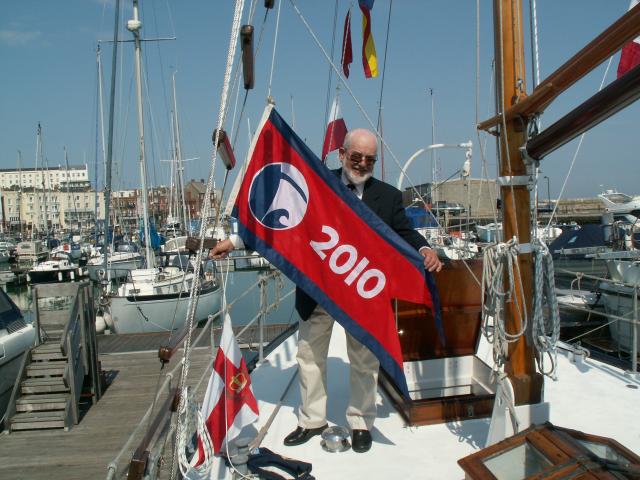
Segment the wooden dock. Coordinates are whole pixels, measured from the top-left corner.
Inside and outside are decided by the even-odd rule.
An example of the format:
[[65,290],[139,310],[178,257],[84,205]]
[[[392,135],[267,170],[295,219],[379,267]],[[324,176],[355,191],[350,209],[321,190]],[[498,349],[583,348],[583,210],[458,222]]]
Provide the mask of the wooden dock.
[[[24,479],[35,480],[106,479],[108,464],[114,460],[152,403],[157,388],[164,383],[166,376],[179,362],[180,358],[175,358],[162,369],[159,361],[157,348],[164,340],[161,335],[115,335],[99,337],[99,360],[108,385],[101,399],[93,406],[90,399],[85,399],[86,406],[79,423],[69,430],[23,431],[0,435],[0,478],[4,480]],[[207,347],[197,347],[192,351],[189,378],[189,385],[195,385],[212,360],[211,349]],[[115,478],[125,478],[134,451],[146,432],[147,425],[143,425],[128,450],[121,455],[117,466]],[[272,338],[287,326],[269,326],[265,335],[266,340]],[[244,336],[245,340],[239,339],[239,343],[245,343],[258,336],[254,332]],[[202,398],[207,383],[205,378],[198,393]],[[161,405],[167,396],[166,390],[156,404]],[[176,386],[179,370],[171,383],[171,387]]]

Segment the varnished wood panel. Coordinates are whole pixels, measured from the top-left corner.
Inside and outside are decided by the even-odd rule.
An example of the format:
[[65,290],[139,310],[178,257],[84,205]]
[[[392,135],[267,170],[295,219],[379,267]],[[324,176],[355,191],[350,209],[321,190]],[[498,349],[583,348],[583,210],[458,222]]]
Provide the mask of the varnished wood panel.
[[442,323],[444,331],[444,344],[441,340],[431,311],[425,306],[402,301],[398,301],[397,309],[398,315],[398,327],[404,361],[422,360],[474,354],[476,349],[480,333],[481,321],[481,290],[479,282],[482,276],[482,260],[467,261],[467,266],[461,261],[449,261],[435,277],[441,304]]

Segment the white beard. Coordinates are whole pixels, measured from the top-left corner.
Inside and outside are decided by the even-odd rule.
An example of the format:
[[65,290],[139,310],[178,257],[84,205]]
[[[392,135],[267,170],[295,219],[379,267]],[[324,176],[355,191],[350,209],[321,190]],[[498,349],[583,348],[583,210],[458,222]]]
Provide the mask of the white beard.
[[373,176],[373,172],[369,172],[363,175],[353,175],[351,171],[347,167],[343,167],[344,172],[346,177],[352,184],[357,185],[361,185],[365,183],[369,179]]

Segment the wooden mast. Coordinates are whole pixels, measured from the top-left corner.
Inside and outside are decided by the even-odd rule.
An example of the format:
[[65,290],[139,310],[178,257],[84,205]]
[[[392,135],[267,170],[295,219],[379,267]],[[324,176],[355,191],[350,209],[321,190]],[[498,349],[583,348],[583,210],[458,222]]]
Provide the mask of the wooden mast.
[[[514,268],[514,279],[521,278],[522,283],[515,281],[515,298],[505,304],[505,325],[508,333],[514,334],[520,331],[526,309],[527,317],[531,320],[533,289],[533,264],[530,246],[531,238],[530,195],[526,181],[527,169],[519,150],[525,142],[526,122],[518,117],[500,121],[498,141],[499,141],[501,189],[504,240],[508,241],[515,237],[524,252],[518,256],[519,272]],[[497,72],[497,104],[500,113],[526,98],[525,64],[521,0],[494,0],[494,47]],[[537,403],[541,401],[542,377],[536,370],[533,345],[525,339],[532,336],[528,333],[509,345],[505,369],[514,391],[516,405]]]

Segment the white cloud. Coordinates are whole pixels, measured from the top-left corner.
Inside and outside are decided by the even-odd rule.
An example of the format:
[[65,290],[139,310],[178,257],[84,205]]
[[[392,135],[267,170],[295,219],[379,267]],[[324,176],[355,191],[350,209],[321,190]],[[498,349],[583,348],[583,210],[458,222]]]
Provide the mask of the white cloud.
[[11,46],[20,46],[25,45],[34,41],[41,36],[41,32],[37,31],[30,31],[8,30],[0,30],[0,43],[2,43]]

